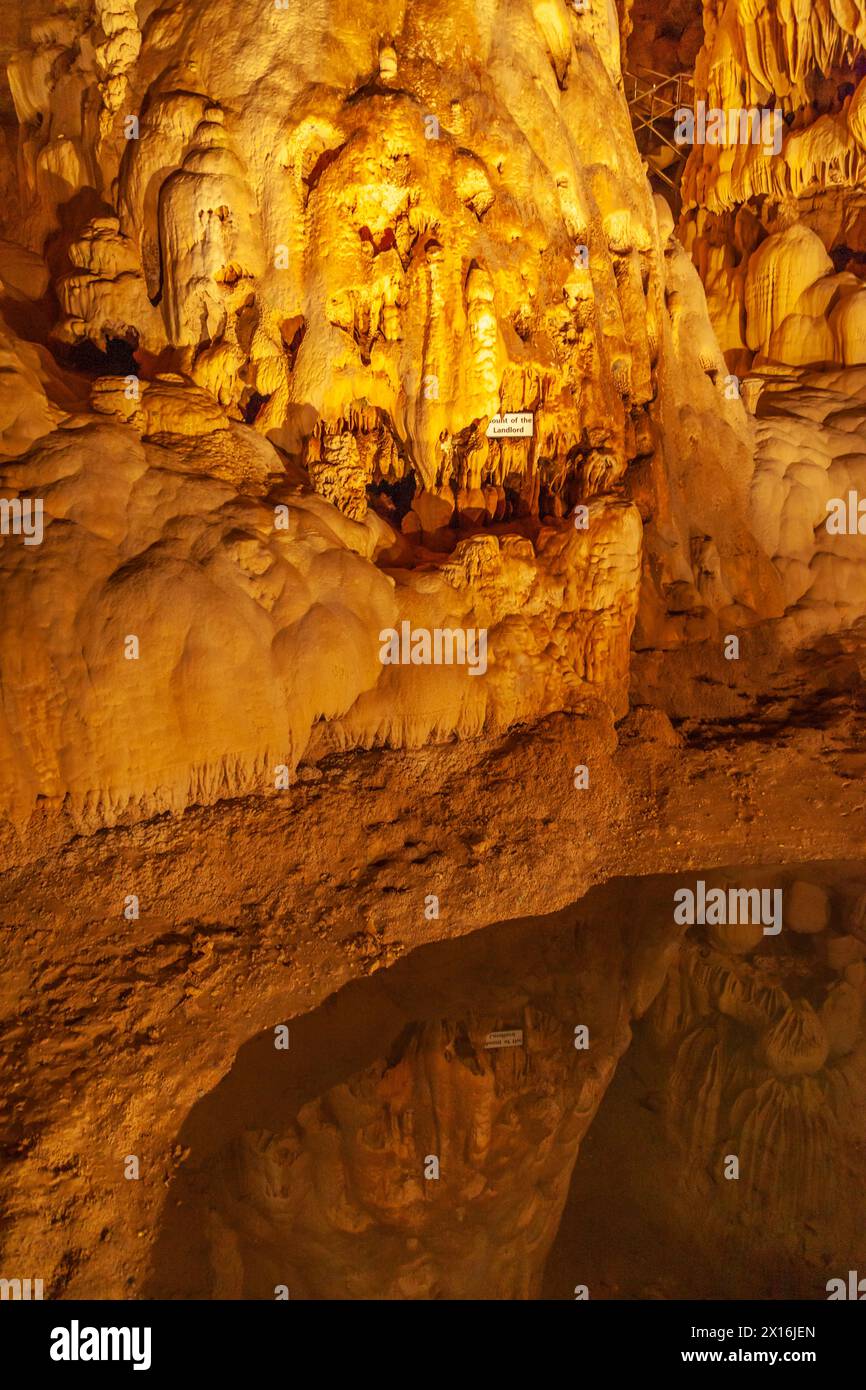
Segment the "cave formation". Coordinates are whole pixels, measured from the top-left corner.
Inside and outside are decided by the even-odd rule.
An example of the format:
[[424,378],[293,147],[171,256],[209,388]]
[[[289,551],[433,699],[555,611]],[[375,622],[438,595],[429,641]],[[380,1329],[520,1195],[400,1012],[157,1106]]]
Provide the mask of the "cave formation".
[[[241,26],[218,0],[24,0],[0,15],[5,82],[0,90],[0,948],[2,1277],[37,1275],[56,1299],[826,1299],[828,1282],[861,1265],[866,1156],[866,816],[858,779],[865,766],[866,464],[866,0],[496,0],[331,0],[318,7],[261,0]],[[780,139],[676,142],[677,103],[712,111],[778,113]],[[777,925],[751,911],[752,893],[782,904]],[[700,886],[701,913],[682,921],[677,896]]]

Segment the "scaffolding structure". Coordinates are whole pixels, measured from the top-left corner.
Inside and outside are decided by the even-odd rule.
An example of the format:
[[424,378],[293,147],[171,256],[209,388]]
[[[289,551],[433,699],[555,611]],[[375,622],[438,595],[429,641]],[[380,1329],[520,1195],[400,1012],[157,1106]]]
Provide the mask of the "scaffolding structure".
[[[685,71],[666,75],[644,67],[634,70],[626,70],[623,75],[626,95],[639,148],[645,154],[651,154],[650,146],[655,142],[672,150],[679,166],[684,164],[689,152],[688,146],[676,144],[672,138],[676,112],[684,108],[694,109],[694,88],[691,74]],[[678,183],[662,168],[653,166],[653,173],[664,181],[676,194],[679,190]]]

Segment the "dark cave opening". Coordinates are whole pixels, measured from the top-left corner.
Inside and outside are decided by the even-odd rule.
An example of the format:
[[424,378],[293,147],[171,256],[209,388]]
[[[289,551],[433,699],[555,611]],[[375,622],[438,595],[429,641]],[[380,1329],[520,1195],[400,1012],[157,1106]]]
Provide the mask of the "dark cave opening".
[[138,376],[140,370],[135,354],[138,346],[137,335],[131,333],[129,337],[107,337],[104,350],[88,339],[73,345],[65,355],[70,366],[75,370],[89,375],[126,377],[131,375]]
[[381,478],[367,487],[367,498],[373,510],[388,520],[398,525],[409,511],[417,489],[417,481],[413,470],[409,468],[401,479],[392,482]]
[[[856,972],[866,973],[866,936],[850,920],[866,881],[861,865],[810,865],[799,870],[747,868],[609,882],[552,917],[507,923],[416,949],[385,970],[351,983],[306,1015],[285,1020],[244,1044],[224,1080],[191,1111],[176,1140],[188,1157],[169,1188],[145,1296],[181,1298],[571,1299],[584,1287],[592,1298],[822,1298],[825,1282],[856,1256],[844,1193],[860,1181],[855,1122],[839,1098],[866,1064],[859,1028],[848,1015]],[[675,927],[671,907],[676,889],[697,878],[707,886],[784,883],[789,924],[777,936],[754,924]],[[848,1166],[828,1184],[823,1146],[831,1141]],[[736,1183],[721,1176],[733,1156],[743,1167]]]
[[256,391],[252,391],[243,404],[243,419],[245,424],[249,425],[253,424],[270,397],[263,395]]

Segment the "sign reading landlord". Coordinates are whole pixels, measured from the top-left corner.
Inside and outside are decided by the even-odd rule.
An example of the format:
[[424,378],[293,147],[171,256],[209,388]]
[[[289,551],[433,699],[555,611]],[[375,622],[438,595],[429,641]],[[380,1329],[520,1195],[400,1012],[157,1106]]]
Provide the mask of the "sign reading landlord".
[[490,420],[486,432],[486,436],[492,438],[524,438],[531,437],[534,432],[534,418],[532,412],[508,412],[502,415],[496,415]]
[[484,1049],[518,1047],[523,1045],[523,1029],[511,1029],[509,1030],[498,1030],[490,1032],[485,1038]]

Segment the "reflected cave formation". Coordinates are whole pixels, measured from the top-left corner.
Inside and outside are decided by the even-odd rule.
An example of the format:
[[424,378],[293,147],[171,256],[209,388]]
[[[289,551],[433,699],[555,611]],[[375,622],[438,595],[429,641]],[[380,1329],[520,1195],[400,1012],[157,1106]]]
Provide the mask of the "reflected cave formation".
[[[785,927],[777,938],[757,927],[675,927],[670,903],[684,876],[613,881],[554,916],[500,925],[418,949],[390,968],[350,984],[305,1017],[278,1022],[242,1047],[231,1071],[183,1125],[178,1144],[185,1159],[168,1192],[147,1293],[148,1297],[291,1299],[570,1299],[584,1285],[592,1298],[826,1297],[825,1282],[856,1259],[862,1190],[866,1049],[862,1029],[866,935],[861,924],[866,872],[854,865],[705,874],[707,885],[784,885]],[[491,1047],[491,1033],[520,1030],[520,1045]],[[276,1027],[289,1024],[289,1049],[277,1048]],[[725,1180],[735,1155],[738,1181]]]

